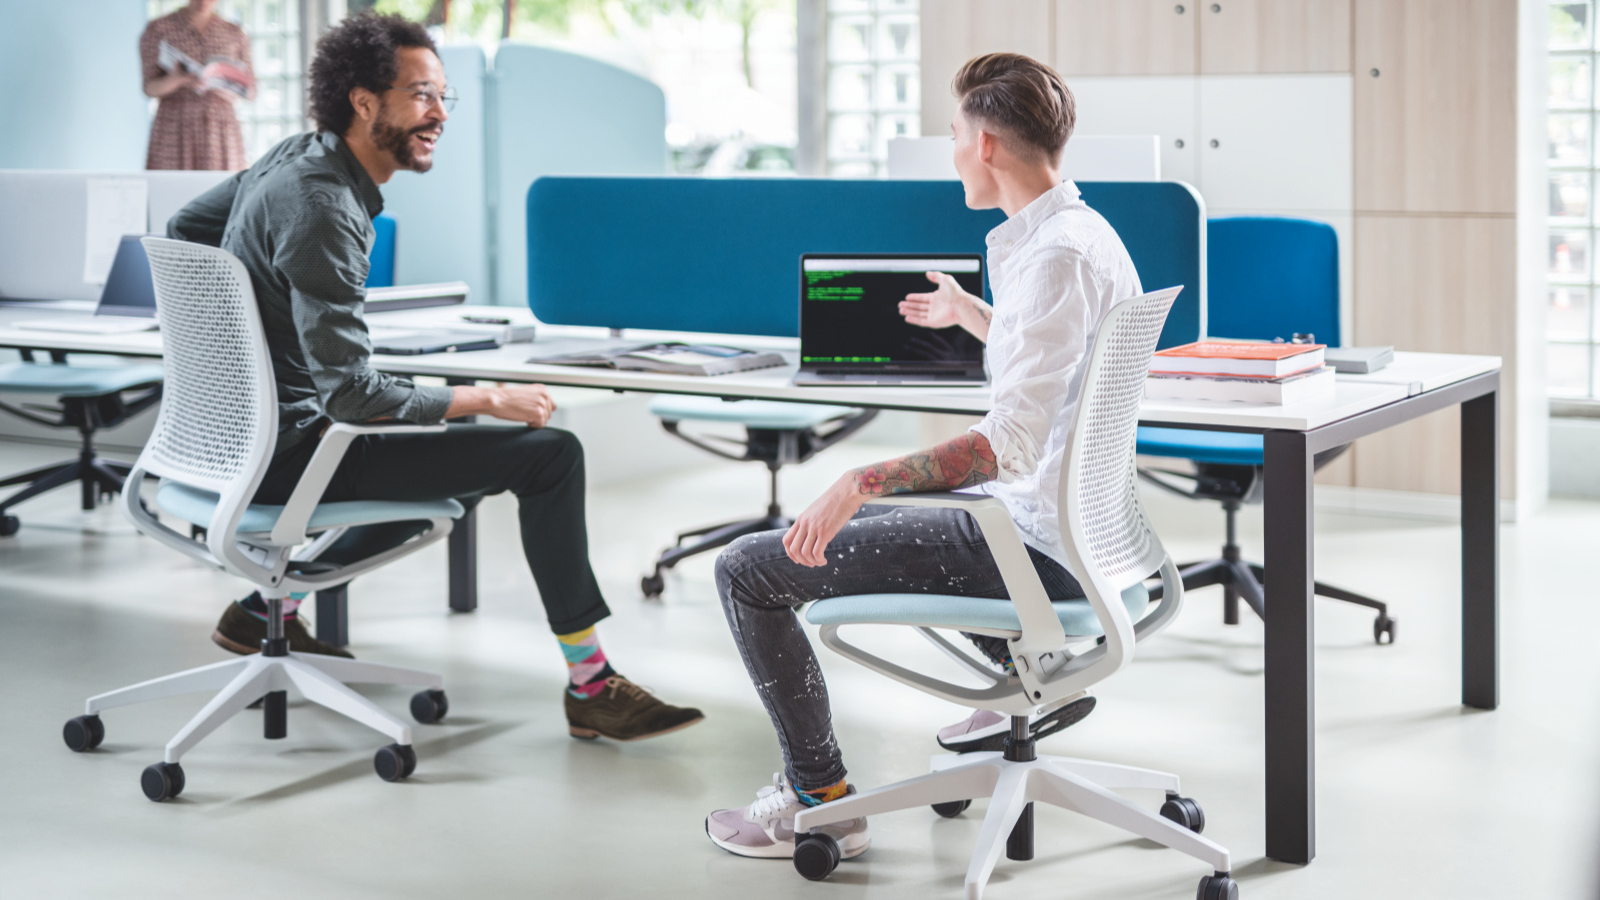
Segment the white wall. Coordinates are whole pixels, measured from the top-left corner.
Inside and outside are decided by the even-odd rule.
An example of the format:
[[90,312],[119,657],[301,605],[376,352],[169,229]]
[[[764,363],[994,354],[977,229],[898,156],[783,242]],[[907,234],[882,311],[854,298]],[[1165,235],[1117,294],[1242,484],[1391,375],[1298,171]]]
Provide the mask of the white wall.
[[147,20],[143,0],[0,0],[0,119],[8,132],[0,145],[0,169],[21,168],[129,170],[143,168],[147,145],[147,101],[142,92],[137,43]]

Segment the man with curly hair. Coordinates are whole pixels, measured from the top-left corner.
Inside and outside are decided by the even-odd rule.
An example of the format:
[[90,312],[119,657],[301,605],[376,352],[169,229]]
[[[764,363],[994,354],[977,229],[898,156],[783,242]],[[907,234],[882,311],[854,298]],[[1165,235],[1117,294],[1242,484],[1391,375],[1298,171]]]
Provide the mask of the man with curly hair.
[[[309,96],[318,131],[287,138],[252,166],[185,206],[168,224],[168,236],[222,247],[237,256],[250,274],[262,316],[277,386],[280,424],[273,459],[254,500],[266,504],[285,504],[330,422],[395,421],[426,424],[463,416],[490,415],[530,426],[454,425],[445,433],[373,435],[356,438],[323,496],[323,501],[457,499],[470,508],[486,495],[510,490],[518,497],[523,549],[570,674],[563,698],[571,736],[636,740],[684,728],[703,719],[699,710],[668,705],[612,670],[593,627],[609,613],[588,560],[583,450],[575,436],[546,426],[556,405],[544,385],[430,387],[374,370],[362,307],[376,216],[384,205],[379,188],[399,170],[428,172],[454,100],[432,41],[423,28],[400,17],[366,14],[350,18],[320,39],[310,71]],[[398,545],[420,533],[426,523],[397,523],[350,529],[320,557],[332,563],[352,562]],[[254,594],[227,607],[212,640],[234,653],[254,653],[266,635],[266,604]],[[298,615],[299,597],[285,602],[285,627],[292,651],[349,656],[345,651],[314,639]]]

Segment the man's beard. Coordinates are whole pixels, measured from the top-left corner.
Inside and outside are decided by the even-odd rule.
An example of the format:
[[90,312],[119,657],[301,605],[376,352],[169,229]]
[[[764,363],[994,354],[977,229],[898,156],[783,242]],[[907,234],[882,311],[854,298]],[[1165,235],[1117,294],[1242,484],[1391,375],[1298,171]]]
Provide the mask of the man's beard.
[[409,130],[405,130],[390,124],[380,117],[371,126],[371,137],[374,144],[380,149],[389,152],[399,164],[401,168],[421,173],[429,171],[432,166],[432,160],[418,161],[409,142],[413,134],[443,128],[436,123],[428,123]]

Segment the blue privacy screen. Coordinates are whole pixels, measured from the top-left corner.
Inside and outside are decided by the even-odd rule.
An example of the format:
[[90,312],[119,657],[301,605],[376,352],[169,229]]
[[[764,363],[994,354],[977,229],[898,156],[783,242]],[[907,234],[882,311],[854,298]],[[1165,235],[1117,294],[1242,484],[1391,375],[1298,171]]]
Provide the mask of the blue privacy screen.
[[[538,319],[555,324],[784,336],[798,336],[798,270],[802,253],[984,253],[986,233],[1003,220],[1001,212],[967,210],[958,181],[867,181],[820,179],[738,179],[551,176],[534,181],[527,195],[528,302]],[[1178,183],[1081,183],[1084,199],[1106,217],[1126,243],[1147,291],[1176,284],[1187,286],[1169,317],[1161,346],[1195,340],[1202,324],[1203,211],[1193,191]]]

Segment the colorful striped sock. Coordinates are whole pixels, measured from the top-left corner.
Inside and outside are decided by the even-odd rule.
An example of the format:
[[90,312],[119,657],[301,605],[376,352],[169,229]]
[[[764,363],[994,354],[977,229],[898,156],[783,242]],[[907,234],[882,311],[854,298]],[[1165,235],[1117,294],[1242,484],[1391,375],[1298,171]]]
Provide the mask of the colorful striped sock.
[[592,626],[581,631],[557,636],[568,667],[569,675],[569,693],[576,699],[591,699],[604,688],[607,679],[616,674],[609,664],[599,643],[595,628]]
[[824,788],[812,790],[806,790],[796,789],[797,798],[806,806],[816,806],[846,796],[848,789],[846,781],[842,779],[835,784]]
[[[254,592],[237,603],[243,608],[261,621],[266,621],[266,602],[258,592]],[[283,600],[283,615],[286,620],[295,617],[303,599],[309,592],[295,592]]]

